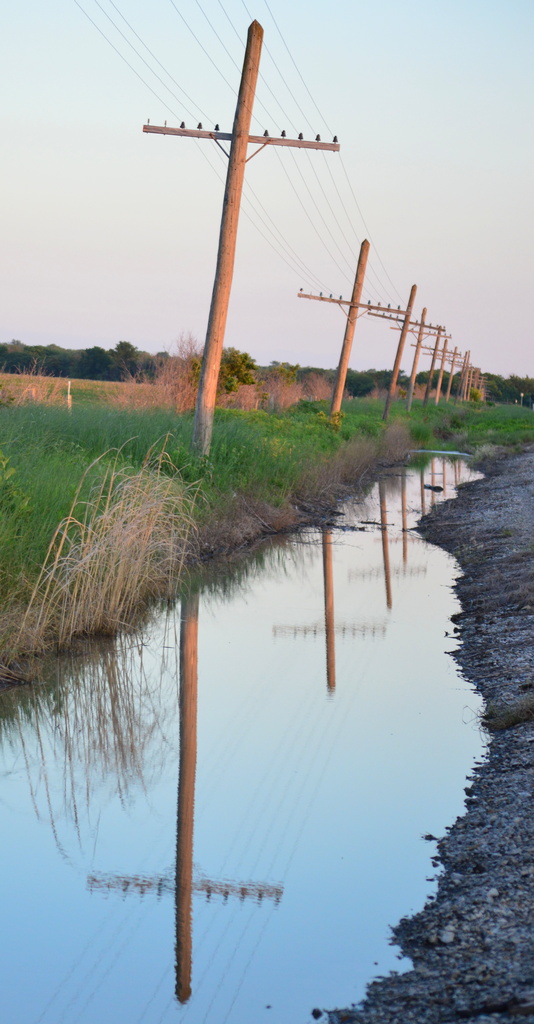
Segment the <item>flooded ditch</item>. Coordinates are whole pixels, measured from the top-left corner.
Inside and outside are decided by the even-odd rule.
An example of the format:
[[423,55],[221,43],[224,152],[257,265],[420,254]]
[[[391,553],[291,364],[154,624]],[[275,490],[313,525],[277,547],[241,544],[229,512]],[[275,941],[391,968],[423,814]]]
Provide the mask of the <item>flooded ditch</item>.
[[19,1024],[242,1024],[305,1024],[312,1009],[359,1002],[371,977],[410,966],[389,943],[389,928],[403,915],[418,910],[435,887],[431,858],[435,848],[423,835],[440,835],[462,810],[465,778],[483,746],[477,719],[479,699],[461,678],[449,653],[456,647],[449,616],[459,609],[451,589],[455,571],[453,559],[412,532],[419,516],[472,474],[466,464],[434,458],[424,470],[397,470],[381,480],[363,503],[346,503],[337,530],[308,530],[290,539],[270,541],[238,563],[216,567],[198,589],[193,582],[176,607],[155,613],[141,640],[127,637],[53,664],[47,684],[4,693],[0,703],[0,745],[4,954],[1,967],[4,1018]]

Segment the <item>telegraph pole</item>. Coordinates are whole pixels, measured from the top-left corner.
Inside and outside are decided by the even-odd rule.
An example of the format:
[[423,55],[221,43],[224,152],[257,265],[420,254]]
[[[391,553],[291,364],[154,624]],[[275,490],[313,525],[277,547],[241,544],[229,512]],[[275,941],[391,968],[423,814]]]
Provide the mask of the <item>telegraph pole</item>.
[[439,326],[431,363],[430,371],[423,402],[425,407],[428,403],[431,389],[432,381],[436,359],[439,348],[439,344],[441,336],[442,328]]
[[193,449],[203,455],[208,454],[210,448],[217,388],[234,266],[237,232],[249,134],[263,38],[263,28],[255,20],[249,28],[241,81],[233,126],[220,232],[217,262],[196,406],[192,442]]
[[450,398],[452,382],[458,349],[457,346],[454,349],[450,371],[448,384],[446,393],[446,397],[445,401],[448,403]]
[[444,372],[445,360],[446,359],[448,343],[445,338],[442,354],[441,363],[435,400],[435,404],[438,405],[439,403]]
[[[144,132],[191,137],[215,141],[229,158],[229,163],[224,195],[216,271],[204,350],[193,430],[192,449],[199,454],[208,455],[210,447],[217,388],[234,266],[236,241],[248,143],[258,144],[259,148],[248,159],[270,145],[338,151],[340,147],[336,136],[332,143],[323,143],[318,135],[314,141],[305,140],[301,134],[298,139],[288,139],[283,132],[281,138],[272,138],[266,130],[263,136],[254,136],[249,134],[263,38],[263,29],[256,20],[249,27],[243,68],[232,133],[220,132],[218,124],[213,131],[205,131],[200,123],[197,129],[186,129],[184,122],[179,128],[146,124],[142,127]],[[221,145],[222,141],[231,142],[229,155]]]
[[466,371],[469,358],[469,352],[465,352],[459,379],[455,395],[455,404],[457,404],[458,400],[463,401],[463,389]]
[[383,414],[382,421],[387,421],[391,404],[395,395],[398,377],[405,341],[410,324],[411,315],[415,299],[417,288],[414,284],[411,289],[410,295],[403,324],[401,330],[392,376]]
[[350,305],[347,314],[347,319],[341,353],[332,396],[330,412],[331,417],[340,411],[352,345],[367,263],[370,246],[368,241],[364,240],[361,245],[357,268]]
[[421,347],[424,335],[424,328],[427,312],[426,306],[422,311],[420,324],[415,351],[408,391],[406,401],[406,409],[409,413],[412,403],[418,364]]

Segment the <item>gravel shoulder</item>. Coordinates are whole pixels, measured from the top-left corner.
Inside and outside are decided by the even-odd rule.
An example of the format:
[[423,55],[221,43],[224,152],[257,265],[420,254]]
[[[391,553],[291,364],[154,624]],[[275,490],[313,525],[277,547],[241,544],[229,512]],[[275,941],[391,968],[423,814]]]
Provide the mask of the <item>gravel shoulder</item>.
[[[509,1024],[519,1020],[534,1021],[534,724],[532,720],[491,732],[487,759],[474,770],[466,787],[466,811],[437,843],[436,862],[442,865],[437,894],[418,915],[401,921],[393,930],[394,939],[413,963],[413,970],[373,981],[361,1006],[328,1013],[329,1024],[443,1024],[450,1022]],[[534,700],[534,449],[518,455],[501,457],[484,466],[485,478],[461,487],[457,498],[437,506],[421,523],[421,534],[455,555],[462,571],[455,586],[463,609],[454,618],[460,646],[455,656],[462,671],[480,693],[491,716],[497,708],[517,709]]]

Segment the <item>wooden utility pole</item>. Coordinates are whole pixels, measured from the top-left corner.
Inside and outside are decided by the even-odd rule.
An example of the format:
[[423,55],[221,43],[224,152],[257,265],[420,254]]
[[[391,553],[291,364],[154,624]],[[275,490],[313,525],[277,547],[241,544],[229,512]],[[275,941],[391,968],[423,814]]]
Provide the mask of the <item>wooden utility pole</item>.
[[430,371],[423,402],[424,406],[428,404],[432,383],[433,374],[441,336],[442,328],[439,326],[431,363]]
[[409,413],[412,403],[418,364],[421,347],[424,336],[424,329],[427,312],[426,306],[422,311],[415,352],[406,401],[406,408]]
[[[200,123],[197,129],[186,129],[183,122],[179,128],[146,124],[142,127],[144,132],[197,138],[215,141],[229,158],[229,163],[224,195],[216,271],[201,370],[193,430],[192,447],[195,452],[207,456],[210,448],[218,378],[222,353],[234,264],[237,233],[248,143],[258,144],[259,148],[251,156],[268,146],[287,146],[338,151],[340,147],[336,136],[332,143],[323,143],[318,135],[314,141],[305,139],[301,136],[296,140],[287,138],[284,132],[281,138],[271,137],[266,130],[263,136],[249,135],[263,38],[263,29],[256,20],[249,27],[245,56],[232,133],[221,132],[218,126],[212,131],[205,131]],[[221,141],[230,142],[229,155],[221,145]]]
[[347,319],[341,353],[333,390],[330,412],[331,417],[340,411],[344,390],[356,323],[370,247],[370,243],[365,239],[361,245],[357,268],[350,305],[347,311]]
[[241,81],[233,126],[220,232],[217,263],[199,384],[192,439],[193,449],[202,455],[208,454],[210,448],[218,379],[221,361],[234,264],[237,233],[251,118],[252,114],[263,38],[263,28],[255,20],[249,28]]
[[440,399],[443,377],[448,344],[445,339],[443,348],[439,375],[437,387],[436,391],[435,404],[438,405]]
[[453,376],[454,376],[454,371],[458,350],[457,345],[454,349],[447,388],[445,401],[448,403],[450,398]]
[[466,352],[463,359],[462,367],[455,395],[455,404],[457,404],[459,400],[463,402],[463,390],[465,378],[469,357],[469,352]]
[[392,376],[385,405],[382,420],[387,421],[389,414],[390,407],[395,396],[399,371],[405,342],[408,331],[417,289],[416,285],[412,285],[410,295],[403,324],[401,330]]

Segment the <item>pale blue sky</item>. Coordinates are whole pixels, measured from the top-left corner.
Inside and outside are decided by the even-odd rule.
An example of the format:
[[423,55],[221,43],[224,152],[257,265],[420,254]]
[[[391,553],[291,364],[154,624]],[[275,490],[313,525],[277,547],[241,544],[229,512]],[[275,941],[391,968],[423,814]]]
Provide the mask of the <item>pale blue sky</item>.
[[[248,350],[262,364],[274,359],[326,366],[336,365],[344,321],[336,306],[296,300],[299,289],[350,294],[360,240],[369,235],[373,244],[364,298],[385,303],[406,301],[411,284],[418,284],[417,311],[426,304],[431,322],[444,323],[461,349],[471,348],[474,362],[493,372],[534,374],[531,356],[530,286],[534,265],[532,178],[533,149],[534,5],[530,0],[381,0],[323,5],[313,0],[287,5],[275,0],[174,0],[78,0],[21,0],[4,19],[0,66],[3,80],[2,303],[0,342],[16,337],[27,343],[113,347],[120,338],[153,352],[170,347],[182,331],[204,339],[215,263],[225,159],[213,143],[141,134],[143,121],[231,126],[247,27],[254,16],[266,30],[253,130],[340,136],[341,154],[280,149],[263,152],[248,165],[242,218],[226,342]],[[362,320],[358,326],[351,364],[356,368],[392,365],[396,335],[383,322]],[[141,82],[82,12],[81,6],[146,82]],[[112,18],[151,67],[130,48],[106,15]]]

